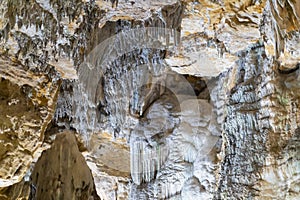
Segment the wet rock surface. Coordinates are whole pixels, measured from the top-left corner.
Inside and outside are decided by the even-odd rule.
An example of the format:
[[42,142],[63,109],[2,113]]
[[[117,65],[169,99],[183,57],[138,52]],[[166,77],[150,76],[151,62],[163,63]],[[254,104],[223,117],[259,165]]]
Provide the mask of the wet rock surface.
[[22,1],[2,0],[0,7],[0,198],[11,199],[195,199],[300,199],[300,187],[299,94],[299,47],[299,2],[286,0],[240,1],[223,0],[217,1],[204,0],[200,1],[126,1],[44,0]]

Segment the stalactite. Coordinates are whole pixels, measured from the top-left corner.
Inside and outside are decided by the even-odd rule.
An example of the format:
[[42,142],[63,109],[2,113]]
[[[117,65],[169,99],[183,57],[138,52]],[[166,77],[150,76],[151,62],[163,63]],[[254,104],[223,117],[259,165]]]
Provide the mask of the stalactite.
[[153,179],[155,178],[155,176],[164,164],[166,160],[169,153],[168,149],[164,146],[157,145],[157,146],[150,147],[144,142],[146,141],[131,141],[130,146],[130,151],[131,157],[130,155],[131,163],[131,175],[134,183],[138,185],[149,182]]

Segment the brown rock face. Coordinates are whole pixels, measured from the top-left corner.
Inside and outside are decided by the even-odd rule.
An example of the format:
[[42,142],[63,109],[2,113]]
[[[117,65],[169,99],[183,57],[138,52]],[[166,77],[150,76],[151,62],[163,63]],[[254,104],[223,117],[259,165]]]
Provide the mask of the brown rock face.
[[86,163],[84,158],[78,149],[76,140],[74,133],[68,132],[56,134],[56,138],[51,147],[51,148],[42,153],[41,157],[35,165],[32,173],[31,198],[36,199],[76,199],[80,200],[85,199],[99,199],[96,193],[93,178],[91,172]]
[[28,70],[18,62],[12,60],[5,56],[0,56],[0,113],[0,161],[1,165],[0,174],[0,187],[6,187],[20,181],[23,177],[28,169],[32,161],[37,158],[44,138],[44,133],[54,114],[59,85],[59,81],[52,79],[51,74],[55,71],[49,73],[45,72],[34,73]]

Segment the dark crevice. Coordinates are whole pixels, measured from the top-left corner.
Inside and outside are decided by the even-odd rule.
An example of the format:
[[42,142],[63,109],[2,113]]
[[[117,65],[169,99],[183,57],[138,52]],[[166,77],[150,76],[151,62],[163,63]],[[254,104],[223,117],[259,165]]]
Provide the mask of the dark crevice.
[[296,72],[300,67],[300,63],[296,64],[296,66],[294,68],[290,69],[283,69],[285,70],[281,69],[280,68],[279,66],[278,71],[280,74],[290,74]]

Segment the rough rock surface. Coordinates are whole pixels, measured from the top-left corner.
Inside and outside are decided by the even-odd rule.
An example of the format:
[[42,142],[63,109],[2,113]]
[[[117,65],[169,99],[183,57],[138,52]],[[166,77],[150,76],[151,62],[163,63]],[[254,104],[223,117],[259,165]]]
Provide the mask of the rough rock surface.
[[42,0],[22,1],[2,0],[0,7],[0,199],[40,199],[53,197],[59,199],[200,199],[300,199],[300,130],[299,123],[300,113],[298,89],[300,55],[300,1],[284,0],[203,0],[199,1],[185,0],[146,1]]
[[31,163],[38,158],[40,153],[44,148],[42,144],[44,137],[45,130],[52,119],[55,111],[56,101],[60,84],[60,80],[56,78],[58,76],[55,71],[51,70],[43,72],[31,72],[17,61],[2,55],[0,58],[0,111],[0,158],[1,162],[0,177],[0,188],[9,186],[22,180]]
[[79,151],[74,133],[70,132],[64,132],[56,135],[56,137],[50,149],[46,150],[41,156],[41,157],[35,165],[32,174],[31,198],[44,199],[79,199],[77,200],[86,199],[101,199],[97,196],[92,175],[90,170],[87,165],[83,156]]

